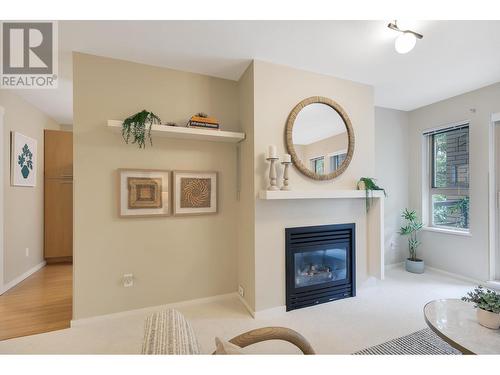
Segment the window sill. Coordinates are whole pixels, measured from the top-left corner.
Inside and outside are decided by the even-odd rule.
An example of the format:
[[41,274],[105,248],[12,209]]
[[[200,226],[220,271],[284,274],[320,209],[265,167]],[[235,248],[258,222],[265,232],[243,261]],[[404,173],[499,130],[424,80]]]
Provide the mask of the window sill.
[[499,291],[500,291],[500,281],[498,280],[491,280],[486,282],[486,287],[492,289]]
[[469,237],[472,237],[472,234],[468,231],[463,231],[451,229],[441,228],[436,227],[424,226],[421,230],[427,231],[440,233],[454,235]]

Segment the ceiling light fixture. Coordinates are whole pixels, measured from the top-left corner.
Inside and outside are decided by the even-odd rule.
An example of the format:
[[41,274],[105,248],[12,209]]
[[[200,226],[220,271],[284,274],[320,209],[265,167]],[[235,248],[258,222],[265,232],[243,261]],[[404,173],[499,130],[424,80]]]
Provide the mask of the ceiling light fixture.
[[396,19],[393,23],[389,23],[387,27],[400,33],[400,35],[396,38],[395,43],[395,48],[398,53],[403,54],[407,53],[413,49],[416,43],[416,39],[422,39],[423,35],[419,33],[415,32],[411,30],[401,30],[397,25]]

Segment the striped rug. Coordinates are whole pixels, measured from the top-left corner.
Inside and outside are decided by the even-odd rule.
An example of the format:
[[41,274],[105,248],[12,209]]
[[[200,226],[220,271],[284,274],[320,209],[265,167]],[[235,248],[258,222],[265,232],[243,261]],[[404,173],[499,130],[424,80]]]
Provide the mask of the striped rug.
[[160,354],[179,355],[200,354],[199,346],[193,331],[189,323],[179,311],[172,309],[156,312],[146,318],[144,332],[144,336],[142,348],[142,354]]
[[427,328],[402,337],[397,338],[389,341],[354,353],[356,355],[460,355],[461,352],[453,348],[434,333],[428,328]]

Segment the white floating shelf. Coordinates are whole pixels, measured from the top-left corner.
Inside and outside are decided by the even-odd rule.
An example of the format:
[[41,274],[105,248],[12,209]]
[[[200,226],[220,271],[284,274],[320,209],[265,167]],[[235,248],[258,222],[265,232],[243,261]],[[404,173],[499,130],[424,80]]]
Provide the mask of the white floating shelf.
[[[239,143],[245,139],[245,133],[216,130],[209,130],[193,128],[168,126],[164,125],[152,125],[152,136],[167,137],[171,138],[195,140],[220,142],[235,143]],[[122,121],[118,120],[108,120],[108,127],[114,131],[121,133],[122,125]]]
[[[365,198],[366,194],[364,190],[325,190],[307,191],[299,190],[283,191],[279,190],[277,191],[261,190],[259,193],[259,198],[263,200],[279,200],[302,199],[340,199]],[[375,198],[384,198],[384,194],[383,191],[374,191],[369,195]]]

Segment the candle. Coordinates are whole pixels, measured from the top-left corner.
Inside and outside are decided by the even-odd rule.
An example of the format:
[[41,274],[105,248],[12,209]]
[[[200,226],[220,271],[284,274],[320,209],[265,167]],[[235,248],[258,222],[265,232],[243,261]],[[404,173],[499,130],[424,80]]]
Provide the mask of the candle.
[[289,154],[284,154],[283,161],[284,162],[290,163],[291,161],[291,155]]
[[275,145],[269,145],[268,148],[268,158],[277,158],[277,149]]

